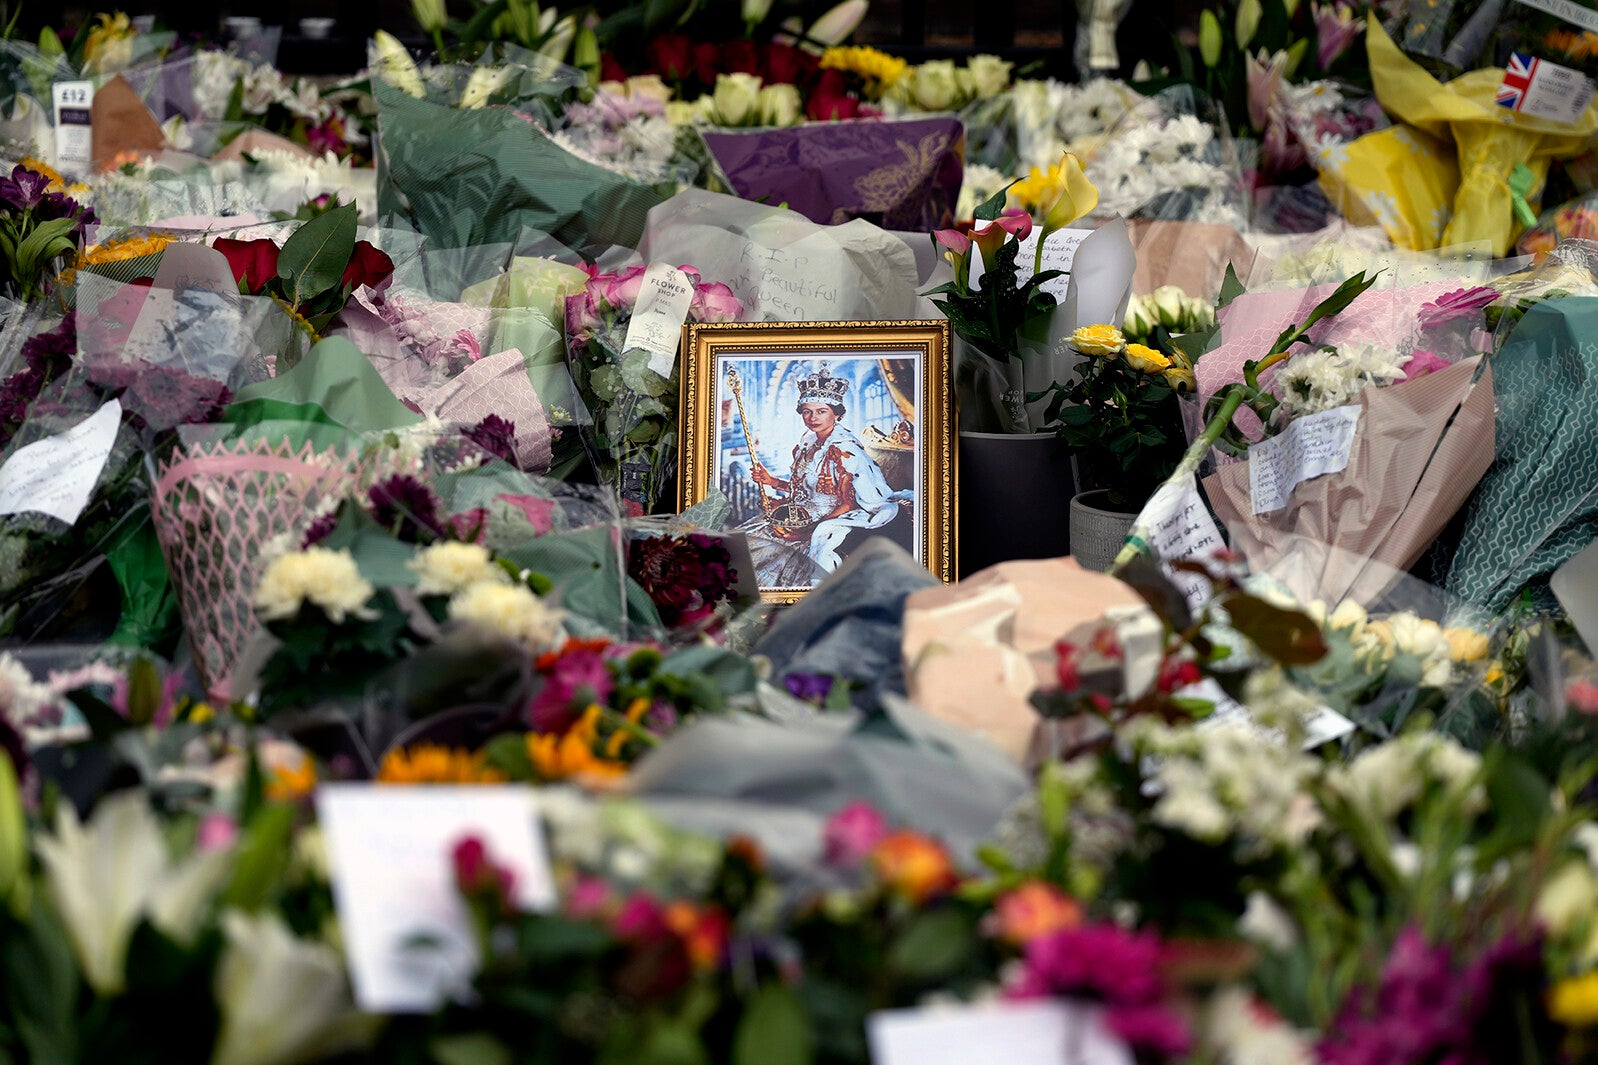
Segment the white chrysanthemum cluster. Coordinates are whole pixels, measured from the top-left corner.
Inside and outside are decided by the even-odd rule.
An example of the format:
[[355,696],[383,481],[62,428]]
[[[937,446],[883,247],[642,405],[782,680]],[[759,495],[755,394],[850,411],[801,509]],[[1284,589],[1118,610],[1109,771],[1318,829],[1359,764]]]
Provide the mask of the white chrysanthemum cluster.
[[1136,721],[1124,736],[1138,753],[1155,760],[1152,779],[1161,791],[1151,814],[1155,822],[1204,842],[1218,843],[1230,837],[1237,839],[1245,853],[1258,857],[1300,844],[1319,823],[1319,815],[1304,786],[1317,772],[1318,762],[1275,739],[1248,721],[1226,721],[1199,728],[1174,728],[1154,719]]
[[556,647],[563,635],[562,624],[563,612],[549,605],[524,585],[482,581],[456,592],[448,604],[449,619],[479,626],[525,644],[537,652]]
[[408,567],[418,575],[417,594],[453,596],[479,584],[510,584],[510,577],[506,570],[495,562],[487,548],[478,544],[453,541],[441,541],[425,548],[408,562]]
[[1481,758],[1452,739],[1436,732],[1420,732],[1402,735],[1365,750],[1347,765],[1328,770],[1327,782],[1356,807],[1383,818],[1392,818],[1412,805],[1431,788],[1462,800],[1466,809],[1479,810],[1486,807],[1486,793],[1481,777]]
[[1244,229],[1238,182],[1239,174],[1216,137],[1215,129],[1192,114],[1167,119],[1124,128],[1102,146],[1086,167],[1087,176],[1100,190],[1100,209],[1116,211],[1129,216],[1162,195],[1187,192],[1189,198],[1180,211],[1184,220],[1233,225]]
[[1404,365],[1410,358],[1391,349],[1373,345],[1353,345],[1330,351],[1313,351],[1292,357],[1276,373],[1275,381],[1284,415],[1294,418],[1329,410],[1356,402],[1360,393],[1369,387],[1384,387],[1404,378]]
[[54,710],[58,705],[57,693],[49,687],[35,682],[29,669],[8,652],[0,652],[0,717],[10,722],[17,731],[27,736],[45,711]]
[[1083,141],[1101,137],[1114,127],[1142,98],[1123,82],[1100,78],[1081,85],[1069,84],[1051,80],[1024,80],[1016,82],[1011,91],[1012,113],[1020,168],[1045,170],[1058,163],[1065,151],[1074,150],[1081,156],[1091,155]]
[[363,576],[349,551],[312,547],[283,555],[268,564],[257,586],[254,602],[259,616],[266,621],[286,620],[295,617],[306,603],[319,607],[336,625],[349,618],[368,619],[376,615],[365,606],[376,590]]

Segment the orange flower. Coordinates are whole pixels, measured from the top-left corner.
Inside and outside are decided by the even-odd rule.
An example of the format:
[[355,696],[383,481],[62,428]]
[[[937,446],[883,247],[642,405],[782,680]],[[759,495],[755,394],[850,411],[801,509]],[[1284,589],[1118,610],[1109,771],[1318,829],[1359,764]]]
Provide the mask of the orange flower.
[[998,898],[995,908],[995,914],[998,936],[1015,945],[1022,946],[1034,939],[1054,932],[1075,927],[1081,923],[1083,912],[1078,902],[1046,882],[1031,880]]
[[871,858],[875,872],[884,885],[915,903],[919,903],[953,886],[956,881],[953,865],[945,848],[935,840],[914,831],[900,830],[889,834],[878,843]]
[[504,782],[509,778],[501,771],[487,765],[483,754],[421,742],[407,749],[390,750],[384,757],[377,778],[378,782],[392,784],[487,784]]
[[702,971],[713,969],[719,964],[727,939],[729,927],[728,917],[717,907],[709,906],[701,909],[685,899],[667,904],[663,915],[666,925],[682,942],[690,960],[696,968]]
[[541,779],[551,781],[580,777],[596,781],[616,780],[628,772],[626,763],[600,758],[593,751],[602,710],[596,705],[588,708],[576,724],[561,735],[529,733],[526,740],[530,758]]
[[541,654],[535,661],[536,668],[543,673],[551,669],[561,657],[569,653],[586,650],[598,653],[610,646],[611,642],[608,638],[581,638],[571,637],[558,650]]
[[314,761],[308,757],[302,757],[296,765],[274,765],[269,768],[266,789],[267,798],[274,801],[293,801],[309,794],[317,785],[318,777]]

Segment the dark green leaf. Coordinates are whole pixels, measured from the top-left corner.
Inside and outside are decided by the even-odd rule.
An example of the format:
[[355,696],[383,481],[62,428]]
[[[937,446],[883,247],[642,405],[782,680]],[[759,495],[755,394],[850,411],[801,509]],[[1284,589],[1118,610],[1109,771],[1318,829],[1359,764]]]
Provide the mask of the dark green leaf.
[[1016,179],[997,191],[989,198],[975,208],[973,215],[974,221],[992,221],[999,218],[1005,208],[1008,190],[1020,180]]
[[1216,305],[1217,309],[1226,308],[1235,298],[1246,293],[1246,289],[1238,278],[1232,265],[1228,263]]
[[793,990],[783,984],[771,984],[762,988],[747,1005],[734,1037],[732,1065],[809,1065],[814,1057],[810,1026],[803,1006]]
[[289,864],[292,831],[297,811],[294,806],[287,804],[269,804],[262,807],[246,827],[239,849],[232,879],[223,895],[224,905],[252,911],[264,905],[275,893]]
[[971,956],[976,946],[974,931],[969,921],[958,911],[951,909],[936,909],[919,914],[904,933],[892,943],[887,958],[888,966],[896,972],[917,982],[934,982],[947,977],[962,967]]
[[353,202],[326,212],[301,226],[284,244],[278,260],[278,277],[284,281],[287,301],[296,307],[325,293],[339,283],[350,260],[356,240],[357,208]]
[[1222,604],[1236,629],[1254,643],[1264,653],[1284,665],[1304,665],[1318,661],[1326,654],[1327,649],[1320,627],[1304,613],[1280,607],[1253,596],[1241,593],[1226,596]]
[[476,1032],[467,1034],[437,1037],[430,1043],[429,1050],[437,1065],[511,1065],[514,1060],[510,1050],[495,1037],[485,1032]]

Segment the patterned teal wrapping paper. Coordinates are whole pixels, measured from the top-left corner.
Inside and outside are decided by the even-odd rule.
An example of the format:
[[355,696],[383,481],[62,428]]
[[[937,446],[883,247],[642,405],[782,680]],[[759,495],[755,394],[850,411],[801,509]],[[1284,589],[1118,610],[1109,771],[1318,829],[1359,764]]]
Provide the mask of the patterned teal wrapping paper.
[[1494,612],[1504,609],[1528,586],[1538,598],[1551,602],[1547,587],[1549,574],[1598,536],[1598,297],[1570,297],[1543,302],[1530,309],[1492,362],[1498,398],[1496,458],[1467,507],[1462,537],[1445,585],[1450,594]]

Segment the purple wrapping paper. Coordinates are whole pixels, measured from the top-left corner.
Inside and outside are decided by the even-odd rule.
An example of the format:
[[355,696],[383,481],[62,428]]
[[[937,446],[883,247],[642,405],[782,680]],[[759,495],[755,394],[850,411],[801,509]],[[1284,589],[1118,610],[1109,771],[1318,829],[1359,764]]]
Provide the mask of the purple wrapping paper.
[[963,179],[964,129],[958,118],[938,117],[905,121],[862,120],[819,123],[790,128],[743,131],[723,130],[703,133],[705,143],[740,198],[785,205],[817,223],[831,225],[862,218],[888,230],[925,232],[950,226]]

